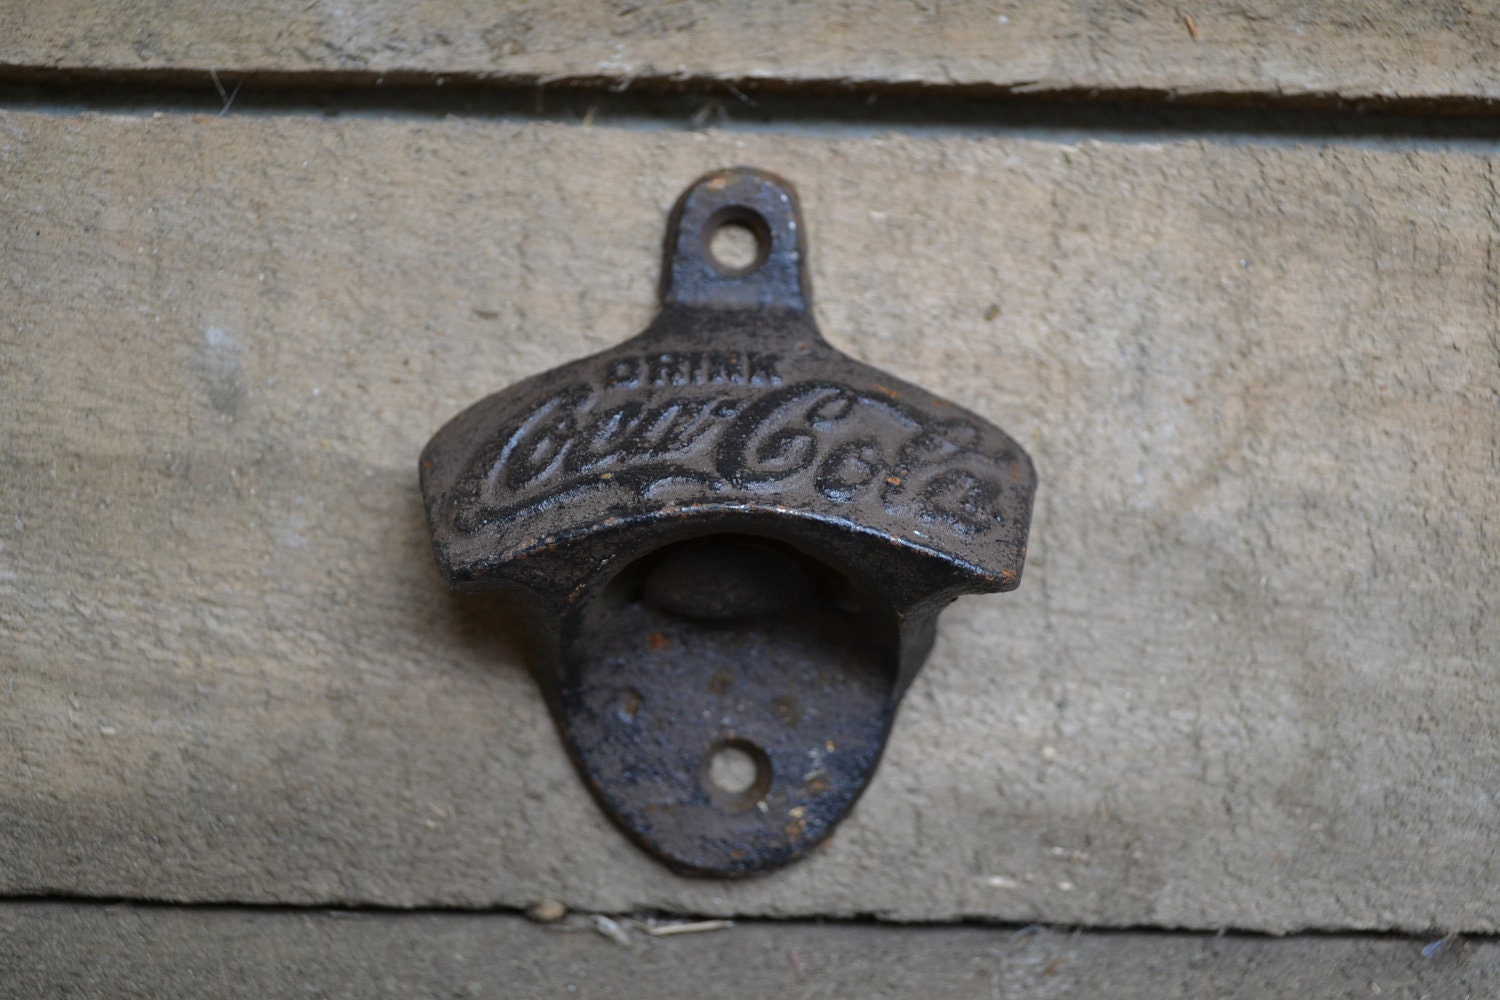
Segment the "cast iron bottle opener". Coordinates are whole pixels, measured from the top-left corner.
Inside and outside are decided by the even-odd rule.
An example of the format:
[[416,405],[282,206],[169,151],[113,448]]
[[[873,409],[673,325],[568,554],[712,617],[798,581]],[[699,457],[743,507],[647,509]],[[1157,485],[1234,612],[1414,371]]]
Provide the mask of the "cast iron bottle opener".
[[[1017,442],[971,412],[844,355],[824,341],[811,316],[802,221],[791,184],[765,172],[735,168],[703,176],[681,196],[668,223],[660,310],[645,331],[612,349],[524,380],[470,407],[436,433],[421,457],[421,483],[438,565],[453,588],[514,588],[537,632],[537,674],[573,761],[602,808],[640,845],[681,874],[735,877],[783,866],[826,838],[864,790],[880,758],[898,701],[930,651],[940,610],[961,594],[1014,589],[1022,568],[1035,483],[1032,463]],[[710,240],[726,224],[751,230],[758,252],[745,267],[716,260]]]

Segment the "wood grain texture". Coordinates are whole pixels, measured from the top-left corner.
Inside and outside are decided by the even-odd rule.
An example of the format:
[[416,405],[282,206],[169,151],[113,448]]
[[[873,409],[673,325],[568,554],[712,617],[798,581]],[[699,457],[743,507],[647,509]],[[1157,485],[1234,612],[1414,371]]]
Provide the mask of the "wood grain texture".
[[728,4],[699,0],[659,4],[570,0],[563,2],[448,0],[427,3],[261,0],[222,5],[175,0],[147,5],[131,0],[51,0],[44,4],[9,4],[0,14],[0,67],[171,71],[229,73],[383,73],[456,74],[528,81],[677,79],[980,86],[1028,92],[1144,91],[1173,96],[1209,95],[1472,102],[1500,97],[1500,9],[1453,0],[1342,0],[1313,4],[1292,0],[1138,0],[992,0],[980,3],[862,0],[815,3],[778,0]]
[[[711,914],[847,914],[1187,927],[1493,929],[1500,925],[1497,542],[1500,370],[1495,165],[1487,155],[1360,148],[668,133],[461,122],[48,116],[0,113],[0,233],[8,266],[0,298],[0,891],[179,900],[485,906],[552,897],[595,911],[654,907]],[[704,170],[737,162],[773,169],[799,184],[808,220],[818,316],[833,343],[997,420],[1034,455],[1041,482],[1027,574],[1015,595],[962,601],[948,612],[870,791],[827,848],[784,874],[736,885],[669,876],[609,826],[569,767],[501,606],[446,594],[433,566],[416,487],[416,454],[438,425],[481,394],[634,333],[652,312],[664,215],[678,192]]]
[[544,927],[507,915],[286,912],[60,904],[0,904],[0,997],[249,997],[508,997],[741,999],[745,997],[1006,998],[1012,1000],[1089,996],[1134,1000],[1213,997],[1219,1000],[1262,1000],[1269,995],[1344,998],[1491,997],[1500,989],[1500,943],[1457,939],[1423,954],[1434,939],[1294,938],[1138,933],[1066,933],[1040,928],[935,928],[760,922],[707,933],[653,938],[622,917],[612,930],[624,943],[605,937],[586,914]]

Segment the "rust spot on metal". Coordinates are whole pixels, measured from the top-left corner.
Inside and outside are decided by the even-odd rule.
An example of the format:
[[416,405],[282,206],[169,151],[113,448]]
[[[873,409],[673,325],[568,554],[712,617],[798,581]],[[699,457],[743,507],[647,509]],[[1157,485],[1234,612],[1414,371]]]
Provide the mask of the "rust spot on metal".
[[779,696],[773,701],[773,709],[778,719],[787,725],[795,727],[801,720],[801,708],[799,699],[793,695],[788,694]]
[[632,723],[636,720],[644,701],[642,695],[633,688],[626,688],[619,696],[616,701],[616,714],[623,721]]

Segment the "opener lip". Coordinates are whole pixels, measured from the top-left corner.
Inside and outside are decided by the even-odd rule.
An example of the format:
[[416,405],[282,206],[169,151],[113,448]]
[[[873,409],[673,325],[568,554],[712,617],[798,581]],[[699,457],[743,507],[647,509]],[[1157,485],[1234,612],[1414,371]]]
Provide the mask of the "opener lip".
[[[628,523],[638,525],[655,518],[698,517],[739,510],[806,518],[842,527],[853,537],[883,539],[904,554],[944,560],[977,592],[1007,591],[1020,585],[1036,477],[1030,458],[1014,440],[968,411],[839,354],[832,347],[779,358],[778,375],[762,384],[611,388],[611,368],[642,358],[690,358],[705,353],[661,338],[645,346],[636,339],[488,397],[452,420],[428,443],[421,460],[421,486],[438,564],[451,585],[468,587],[504,577],[510,565]],[[616,451],[599,461],[582,460],[570,471],[571,453],[624,407],[638,406],[643,414],[694,411],[705,427],[695,449]],[[509,489],[509,463],[541,434],[539,420],[566,407],[571,434],[553,446],[566,453],[540,475]],[[762,473],[746,457],[764,440],[795,433],[818,449],[802,468]],[[856,447],[875,459],[869,482],[845,495],[819,475]],[[798,418],[820,407],[858,411],[845,429],[796,426]],[[966,448],[947,437],[971,436],[975,443]],[[712,407],[735,413],[715,422]],[[943,452],[925,463],[914,452]]]

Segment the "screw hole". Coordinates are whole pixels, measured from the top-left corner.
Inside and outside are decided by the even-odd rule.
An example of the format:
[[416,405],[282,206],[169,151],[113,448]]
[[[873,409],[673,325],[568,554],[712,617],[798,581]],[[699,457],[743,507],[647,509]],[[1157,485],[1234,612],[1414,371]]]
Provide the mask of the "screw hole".
[[717,270],[726,277],[741,277],[753,272],[765,261],[770,249],[770,230],[763,217],[751,210],[740,206],[733,206],[721,210],[712,216],[705,227],[705,250],[710,261]]
[[716,265],[727,271],[745,271],[754,265],[759,254],[758,242],[753,231],[745,225],[730,221],[719,227],[711,238],[710,253]]
[[735,811],[750,808],[766,796],[771,784],[771,768],[769,760],[762,749],[746,740],[727,740],[711,746],[703,764],[702,782],[711,799],[720,806]]

